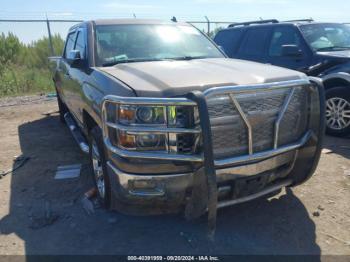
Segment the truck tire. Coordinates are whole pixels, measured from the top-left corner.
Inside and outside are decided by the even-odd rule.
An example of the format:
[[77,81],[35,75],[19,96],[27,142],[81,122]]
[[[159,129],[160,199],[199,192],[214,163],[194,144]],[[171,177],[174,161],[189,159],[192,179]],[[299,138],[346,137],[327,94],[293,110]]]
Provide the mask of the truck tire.
[[330,135],[339,136],[344,136],[350,134],[350,87],[336,87],[326,90],[326,133]]
[[59,110],[60,122],[65,123],[65,119],[64,116],[68,111],[66,106],[61,99],[58,93],[57,92],[57,96],[58,106]]
[[109,209],[111,201],[111,188],[109,178],[107,173],[105,153],[102,135],[102,132],[99,126],[95,126],[90,130],[89,137],[89,145],[90,163],[92,171],[93,179],[95,185],[97,190],[97,194],[100,201],[105,208]]

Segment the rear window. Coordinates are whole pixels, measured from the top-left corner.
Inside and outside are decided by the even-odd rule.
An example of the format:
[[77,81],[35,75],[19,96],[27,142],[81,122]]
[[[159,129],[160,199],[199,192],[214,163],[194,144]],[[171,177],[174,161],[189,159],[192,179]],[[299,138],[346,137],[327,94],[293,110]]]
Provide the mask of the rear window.
[[264,54],[265,44],[268,38],[270,30],[270,28],[256,28],[248,30],[240,47],[239,52],[241,54],[251,56],[259,56]]
[[230,57],[234,54],[236,49],[237,49],[242,33],[242,31],[237,29],[238,30],[225,30],[218,32],[214,39],[215,42],[224,49],[225,53]]

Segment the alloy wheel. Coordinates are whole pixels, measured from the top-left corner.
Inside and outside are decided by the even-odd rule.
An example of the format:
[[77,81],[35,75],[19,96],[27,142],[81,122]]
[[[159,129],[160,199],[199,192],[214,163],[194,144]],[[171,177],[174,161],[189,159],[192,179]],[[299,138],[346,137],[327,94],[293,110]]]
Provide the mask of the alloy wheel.
[[101,157],[96,143],[93,139],[92,144],[92,162],[93,166],[94,176],[96,182],[97,188],[101,198],[104,198],[105,194],[105,184],[103,171]]
[[346,128],[350,125],[350,103],[346,100],[342,98],[338,97],[333,97],[326,100],[326,123],[329,128],[336,130],[340,130]]

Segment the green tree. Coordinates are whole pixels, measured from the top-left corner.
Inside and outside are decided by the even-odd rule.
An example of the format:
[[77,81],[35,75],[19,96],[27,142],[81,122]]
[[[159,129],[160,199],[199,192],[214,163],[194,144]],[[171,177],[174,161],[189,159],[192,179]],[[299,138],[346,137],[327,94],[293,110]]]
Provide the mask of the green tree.
[[[38,92],[52,92],[53,90],[52,77],[49,68],[49,62],[48,57],[51,56],[49,45],[49,39],[45,37],[26,45],[20,42],[18,38],[14,34],[10,33],[6,35],[3,32],[0,36],[0,96],[4,96]],[[55,55],[61,55],[64,45],[64,41],[59,34],[52,36],[52,39]]]
[[0,77],[3,73],[5,68],[11,63],[15,63],[19,53],[21,46],[21,44],[19,40],[14,34],[10,33],[6,36],[3,32],[0,36]]

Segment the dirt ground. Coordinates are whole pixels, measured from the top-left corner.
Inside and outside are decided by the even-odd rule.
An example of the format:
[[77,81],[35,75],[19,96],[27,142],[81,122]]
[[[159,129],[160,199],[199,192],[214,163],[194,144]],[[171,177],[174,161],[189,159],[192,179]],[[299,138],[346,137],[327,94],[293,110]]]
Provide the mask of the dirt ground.
[[[15,158],[22,155],[30,158],[22,167],[0,179],[0,254],[136,254],[257,254],[350,254],[350,140],[330,137],[326,138],[321,160],[315,175],[306,183],[296,188],[285,190],[276,197],[268,199],[260,199],[218,211],[217,232],[214,243],[206,239],[206,218],[193,223],[187,222],[182,215],[139,217],[127,216],[97,208],[94,214],[88,216],[82,207],[81,200],[84,193],[89,187],[90,183],[87,157],[81,153],[67,127],[59,122],[55,99],[25,99],[25,101],[6,101],[0,104],[0,172],[9,170],[16,166]],[[80,179],[54,180],[56,166],[83,163]]]

